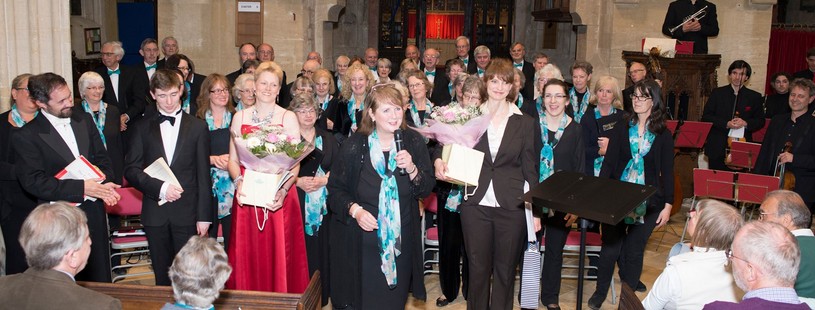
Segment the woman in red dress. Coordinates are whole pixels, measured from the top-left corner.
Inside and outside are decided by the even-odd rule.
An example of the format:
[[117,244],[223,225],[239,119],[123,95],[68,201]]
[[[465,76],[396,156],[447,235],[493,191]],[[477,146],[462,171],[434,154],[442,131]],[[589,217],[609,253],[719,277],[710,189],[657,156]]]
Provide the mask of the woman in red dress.
[[[296,114],[275,104],[281,88],[282,72],[280,66],[272,62],[264,62],[255,70],[255,88],[256,104],[236,113],[232,122],[233,141],[230,146],[229,172],[235,181],[237,190],[232,212],[233,219],[228,252],[229,261],[233,271],[226,285],[227,289],[249,290],[290,293],[303,293],[308,283],[308,271],[303,223],[296,190],[293,186],[294,178],[285,183],[275,195],[275,203],[264,207],[237,204],[241,191],[243,169],[235,149],[234,135],[243,133],[254,125],[267,122],[281,125],[289,136],[299,137],[299,127]],[[291,170],[292,175],[298,175],[299,165]]]

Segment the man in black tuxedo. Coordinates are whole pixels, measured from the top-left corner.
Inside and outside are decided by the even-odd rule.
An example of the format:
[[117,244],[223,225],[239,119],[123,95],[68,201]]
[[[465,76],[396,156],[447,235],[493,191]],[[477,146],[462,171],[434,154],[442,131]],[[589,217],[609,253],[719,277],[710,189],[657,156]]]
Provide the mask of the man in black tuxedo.
[[244,73],[242,66],[245,61],[252,59],[257,59],[257,52],[255,46],[251,43],[243,43],[239,48],[238,52],[239,54],[239,63],[241,64],[241,68],[239,68],[235,71],[226,75],[226,76],[230,83],[230,85],[234,85],[235,81],[240,74]]
[[470,40],[465,36],[460,36],[455,40],[456,52],[457,58],[463,61],[466,67],[466,73],[473,74],[477,72],[477,68],[476,64],[475,59],[470,53]]
[[810,80],[815,82],[815,47],[808,49],[806,59],[808,68],[801,71],[796,72],[793,76],[795,78],[802,78]]
[[523,72],[526,82],[521,90],[522,96],[530,99],[534,98],[534,76],[536,71],[533,64],[525,60],[525,53],[526,55],[525,46],[520,42],[515,42],[510,49],[510,55],[512,59],[514,68],[520,69]]
[[[142,210],[142,222],[148,241],[153,268],[157,285],[171,285],[168,270],[176,253],[180,250],[190,237],[196,234],[205,236],[213,219],[214,210],[210,200],[211,185],[209,171],[209,133],[205,122],[186,113],[181,110],[181,81],[177,74],[169,70],[159,69],[150,83],[150,92],[156,103],[159,112],[152,117],[143,119],[134,125],[130,149],[126,156],[125,177],[131,185],[143,193]],[[143,170],[160,158],[167,163],[180,184],[179,186],[151,177]],[[159,201],[166,202],[161,206]]]
[[[718,36],[719,30],[716,11],[716,6],[711,2],[704,0],[678,0],[671,3],[670,4],[665,17],[662,29],[663,34],[672,38],[683,41],[694,41],[694,54],[708,54],[708,37]],[[671,29],[683,23],[686,18],[703,9],[703,7],[706,13],[703,18],[696,18],[680,27],[672,32]]]
[[728,68],[730,84],[714,89],[711,93],[703,111],[702,121],[712,123],[712,127],[708,135],[705,147],[705,153],[708,157],[709,167],[715,170],[728,170],[725,161],[728,136],[738,136],[740,130],[744,128],[743,137],[748,141],[752,141],[751,133],[763,127],[765,122],[761,95],[757,92],[743,86],[752,74],[750,65],[742,60],[736,60]]
[[433,48],[429,48],[424,51],[422,62],[422,69],[428,79],[433,85],[433,87],[429,99],[434,105],[450,102],[451,98],[448,88],[449,81],[443,70],[437,70],[437,66],[440,54],[439,51]]
[[158,65],[158,68],[165,68],[167,58],[178,53],[179,52],[179,48],[177,40],[173,36],[168,36],[163,39],[161,45],[162,52],[165,57],[157,61]]
[[105,90],[102,100],[106,103],[114,105],[118,108],[121,114],[121,130],[125,131],[129,122],[139,119],[144,112],[146,100],[148,77],[139,70],[119,64],[125,52],[120,41],[111,41],[105,43],[102,47],[102,60],[103,66],[98,67],[94,70],[102,76],[105,84]]
[[[90,115],[86,113],[72,113],[73,99],[70,88],[62,77],[53,73],[44,73],[30,78],[28,84],[30,96],[40,108],[40,113],[30,122],[12,134],[12,142],[15,146],[18,177],[23,188],[43,203],[61,200],[79,204],[78,207],[87,215],[92,245],[87,268],[76,276],[77,280],[104,282],[111,282],[111,276],[106,212],[103,204],[114,205],[121,198],[114,189],[120,187],[111,182],[113,177],[112,165],[98,131]],[[73,180],[59,180],[55,176],[81,155],[97,168],[105,175],[105,179]]]

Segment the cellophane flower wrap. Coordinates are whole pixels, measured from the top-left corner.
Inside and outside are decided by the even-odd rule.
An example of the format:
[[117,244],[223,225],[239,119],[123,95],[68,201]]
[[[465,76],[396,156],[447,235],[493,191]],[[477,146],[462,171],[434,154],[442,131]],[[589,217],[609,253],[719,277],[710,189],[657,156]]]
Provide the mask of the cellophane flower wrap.
[[240,163],[247,169],[263,173],[280,174],[291,169],[313,150],[314,146],[298,136],[289,136],[281,125],[274,125],[266,123],[256,124],[256,125],[243,127],[240,134],[234,140]]
[[458,144],[472,149],[477,143],[486,130],[490,121],[490,116],[478,107],[464,106],[456,103],[452,103],[446,106],[434,107],[430,115],[430,119],[426,120],[427,126],[420,128],[412,128],[428,138],[435,140],[444,145],[453,144]]

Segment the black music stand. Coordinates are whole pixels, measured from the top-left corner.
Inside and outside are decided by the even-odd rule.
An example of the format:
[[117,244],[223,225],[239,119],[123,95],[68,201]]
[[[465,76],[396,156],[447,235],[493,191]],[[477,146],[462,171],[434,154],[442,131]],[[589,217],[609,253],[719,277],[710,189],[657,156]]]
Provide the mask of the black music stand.
[[[580,217],[579,226],[581,236],[578,269],[577,304],[577,310],[582,310],[582,302],[586,244],[586,230],[591,220],[613,225],[618,223],[634,209],[657,191],[655,187],[648,185],[640,185],[617,180],[594,177],[572,172],[562,171],[554,174],[522,196],[523,200],[532,203],[537,207],[545,207],[567,213],[575,214]],[[613,193],[613,195],[600,195],[596,193]]]

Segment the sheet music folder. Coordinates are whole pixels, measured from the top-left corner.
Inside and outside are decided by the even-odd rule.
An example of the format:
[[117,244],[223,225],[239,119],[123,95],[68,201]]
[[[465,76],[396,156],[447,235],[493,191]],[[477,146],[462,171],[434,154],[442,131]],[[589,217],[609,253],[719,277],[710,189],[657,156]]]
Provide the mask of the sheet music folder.
[[657,191],[655,187],[648,185],[641,185],[610,179],[588,176],[573,172],[562,171],[554,174],[542,182],[537,186],[522,196],[522,200],[533,203],[536,207],[546,207],[563,212],[575,214],[580,217],[613,225],[618,223],[636,207]]
[[[674,147],[679,148],[702,148],[704,145],[707,137],[712,126],[712,123],[708,122],[687,121],[683,121],[682,126],[678,126],[678,121],[669,120],[665,123],[667,127],[675,137]],[[679,128],[677,133],[677,127]]]

